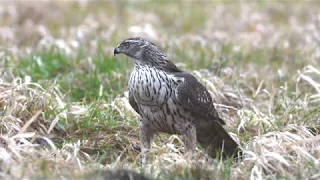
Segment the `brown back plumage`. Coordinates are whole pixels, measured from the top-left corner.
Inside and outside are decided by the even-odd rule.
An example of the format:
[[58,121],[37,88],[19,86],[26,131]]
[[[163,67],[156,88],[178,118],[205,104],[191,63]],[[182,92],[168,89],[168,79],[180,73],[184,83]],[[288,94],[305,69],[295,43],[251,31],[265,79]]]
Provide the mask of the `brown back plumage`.
[[191,75],[187,73],[180,73],[176,76],[184,77],[185,81],[177,87],[176,91],[177,97],[183,106],[184,107],[189,109],[195,117],[197,139],[198,143],[202,146],[211,157],[216,157],[218,152],[222,152],[222,157],[229,157],[233,156],[237,158],[239,150],[238,144],[232,139],[222,126],[225,125],[225,121],[220,118],[213,104],[211,96],[207,90],[196,78]]

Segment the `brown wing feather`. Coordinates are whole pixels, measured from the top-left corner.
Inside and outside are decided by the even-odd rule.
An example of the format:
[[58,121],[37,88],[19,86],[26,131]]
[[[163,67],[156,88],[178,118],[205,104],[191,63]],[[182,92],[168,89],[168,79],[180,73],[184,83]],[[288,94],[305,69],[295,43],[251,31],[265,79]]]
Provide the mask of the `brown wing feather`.
[[183,107],[189,109],[191,112],[207,119],[213,119],[219,122],[220,124],[225,125],[225,123],[219,116],[216,110],[215,110],[211,96],[205,87],[194,77],[190,74],[183,72],[185,73],[180,73],[176,75],[176,76],[184,78],[184,82],[179,85],[176,89],[176,97],[177,101],[181,103]]

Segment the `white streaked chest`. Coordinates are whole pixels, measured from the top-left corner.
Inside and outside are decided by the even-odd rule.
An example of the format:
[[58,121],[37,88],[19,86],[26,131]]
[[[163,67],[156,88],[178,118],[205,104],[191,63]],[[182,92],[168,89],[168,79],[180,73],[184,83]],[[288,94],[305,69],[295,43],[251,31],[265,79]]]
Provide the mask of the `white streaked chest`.
[[154,67],[146,66],[135,66],[129,80],[128,86],[138,104],[154,106],[158,106],[166,102],[168,98],[172,96],[175,88],[172,77],[165,72],[158,69]]

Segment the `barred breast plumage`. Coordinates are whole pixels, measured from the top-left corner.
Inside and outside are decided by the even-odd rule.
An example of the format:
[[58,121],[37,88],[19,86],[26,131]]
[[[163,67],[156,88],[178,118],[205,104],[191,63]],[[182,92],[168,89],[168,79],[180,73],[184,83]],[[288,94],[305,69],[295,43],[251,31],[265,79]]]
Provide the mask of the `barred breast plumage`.
[[132,73],[130,77],[128,85],[130,93],[134,98],[138,105],[139,111],[144,118],[145,123],[149,124],[151,129],[155,132],[163,132],[173,134],[180,134],[185,131],[189,129],[194,122],[191,117],[191,113],[185,110],[174,98],[175,94],[175,90],[179,83],[183,82],[183,78],[178,78],[168,74],[165,72],[153,67],[136,64]]

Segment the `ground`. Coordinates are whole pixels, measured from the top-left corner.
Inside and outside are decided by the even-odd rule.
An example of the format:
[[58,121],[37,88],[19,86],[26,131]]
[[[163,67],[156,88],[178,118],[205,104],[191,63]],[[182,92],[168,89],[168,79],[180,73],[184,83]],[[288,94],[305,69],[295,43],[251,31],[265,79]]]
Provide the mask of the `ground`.
[[[0,125],[1,129],[0,164],[0,178],[5,179],[83,179],[97,170],[127,169],[146,174],[149,178],[162,179],[313,179],[320,178],[320,37],[320,3],[315,1],[302,2],[238,1],[227,2],[209,1],[38,1],[0,1]],[[185,154],[180,138],[175,135],[160,135],[153,144],[149,162],[144,166],[139,165],[139,149],[138,118],[128,103],[127,80],[134,64],[124,56],[113,57],[113,50],[124,38],[139,36],[150,39],[159,46],[178,67],[191,72],[206,86],[214,98],[216,107],[227,124],[226,128],[244,151],[244,158],[235,163],[232,159],[209,159],[198,146],[196,154]]]

